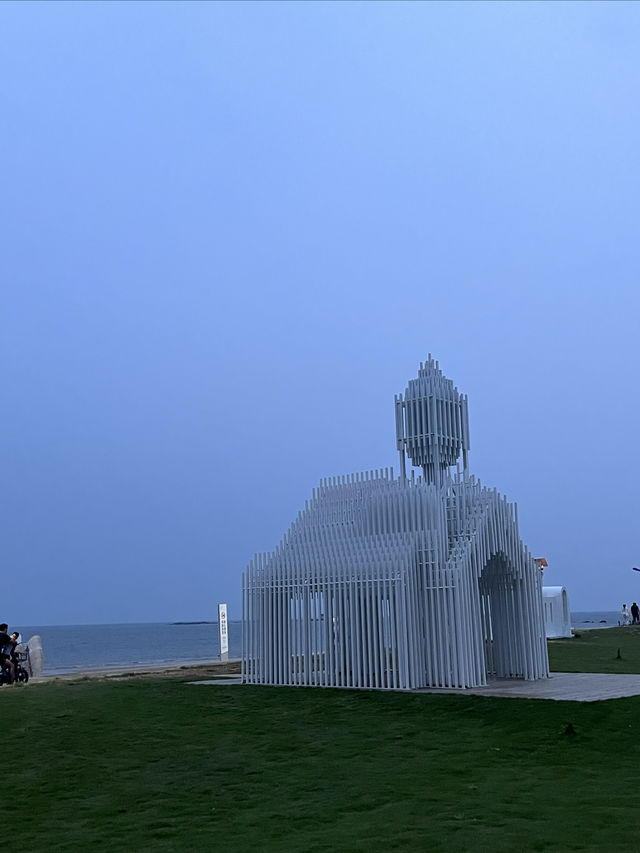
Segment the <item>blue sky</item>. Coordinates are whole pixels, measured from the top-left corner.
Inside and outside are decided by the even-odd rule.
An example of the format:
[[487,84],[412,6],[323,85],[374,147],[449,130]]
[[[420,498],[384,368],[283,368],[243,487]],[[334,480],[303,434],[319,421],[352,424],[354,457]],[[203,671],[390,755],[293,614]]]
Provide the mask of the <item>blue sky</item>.
[[567,585],[573,609],[613,609],[640,597],[638,510],[640,408],[637,389],[640,243],[637,233],[640,133],[640,8],[637,4],[197,3],[0,4],[0,149],[2,156],[0,355],[3,363],[0,554],[15,593],[4,597],[5,619],[16,625],[214,618],[217,602],[228,601],[231,619],[240,617],[241,572],[254,552],[272,549],[321,477],[396,464],[393,399],[430,351],[470,401],[471,471],[518,503],[522,536],[533,552],[549,559],[546,583]]

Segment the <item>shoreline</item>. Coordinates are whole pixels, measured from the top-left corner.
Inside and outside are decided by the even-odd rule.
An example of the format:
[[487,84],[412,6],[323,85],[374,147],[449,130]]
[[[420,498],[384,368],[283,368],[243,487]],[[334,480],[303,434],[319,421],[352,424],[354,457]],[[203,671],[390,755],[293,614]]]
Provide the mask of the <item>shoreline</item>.
[[116,666],[93,669],[86,669],[65,673],[45,673],[41,676],[31,678],[29,683],[48,683],[57,681],[96,680],[122,680],[136,678],[176,678],[181,676],[194,677],[214,677],[240,673],[242,661],[238,658],[225,661],[184,661],[162,664],[139,664],[121,667]]

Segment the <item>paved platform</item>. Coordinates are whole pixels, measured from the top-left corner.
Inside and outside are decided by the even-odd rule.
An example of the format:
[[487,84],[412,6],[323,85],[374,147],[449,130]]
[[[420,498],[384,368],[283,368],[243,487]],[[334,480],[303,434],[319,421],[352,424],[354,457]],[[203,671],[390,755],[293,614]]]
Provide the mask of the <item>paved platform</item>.
[[425,688],[415,692],[444,693],[520,698],[549,699],[563,701],[572,701],[591,702],[640,695],[640,675],[631,674],[583,673],[571,673],[553,672],[549,678],[533,681],[528,681],[517,679],[491,679],[486,687],[462,689]]
[[[516,679],[491,679],[486,687],[465,689],[453,688],[423,688],[408,692],[442,694],[477,695],[513,698],[548,699],[562,701],[591,702],[640,695],[640,674],[625,675],[600,673],[569,673],[553,672],[549,678],[532,681]],[[230,675],[213,679],[187,682],[196,685],[222,685],[241,684],[241,675]]]

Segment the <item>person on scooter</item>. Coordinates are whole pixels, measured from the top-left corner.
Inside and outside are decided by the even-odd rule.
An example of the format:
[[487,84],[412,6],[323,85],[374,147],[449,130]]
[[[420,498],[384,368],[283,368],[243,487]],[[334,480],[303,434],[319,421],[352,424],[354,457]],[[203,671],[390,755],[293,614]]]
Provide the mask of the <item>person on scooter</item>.
[[9,683],[13,685],[15,678],[15,666],[11,658],[15,643],[7,633],[8,627],[7,623],[0,623],[0,666],[8,673]]
[[20,633],[18,631],[14,631],[10,636],[10,639],[12,644],[11,649],[10,656],[15,668],[16,674],[19,663],[17,656],[17,650],[22,641]]

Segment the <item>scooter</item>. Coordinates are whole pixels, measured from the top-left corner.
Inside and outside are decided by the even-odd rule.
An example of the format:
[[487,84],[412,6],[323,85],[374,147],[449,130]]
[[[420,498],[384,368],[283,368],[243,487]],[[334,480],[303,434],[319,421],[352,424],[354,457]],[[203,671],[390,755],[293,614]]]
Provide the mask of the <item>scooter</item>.
[[[28,652],[16,652],[13,657],[13,659],[15,670],[15,683],[27,683],[29,679],[29,672],[22,664],[28,662]],[[8,672],[4,668],[0,668],[0,686],[6,684],[10,684]]]

